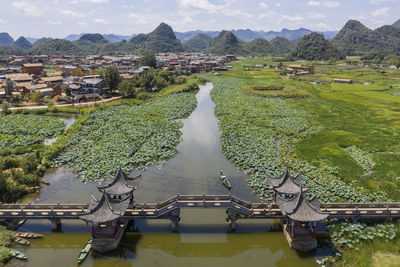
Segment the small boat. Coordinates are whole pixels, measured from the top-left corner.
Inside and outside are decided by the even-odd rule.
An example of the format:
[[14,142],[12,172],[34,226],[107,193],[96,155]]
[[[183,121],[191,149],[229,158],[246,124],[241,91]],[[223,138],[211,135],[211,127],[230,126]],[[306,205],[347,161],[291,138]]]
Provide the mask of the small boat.
[[15,231],[14,236],[24,238],[41,238],[44,236],[41,234],[34,233],[20,232],[16,232]]
[[8,250],[12,255],[14,257],[18,259],[25,260],[27,260],[27,256],[23,253],[20,251],[16,249],[10,248],[8,248]]
[[78,264],[83,262],[85,260],[89,253],[91,249],[91,247],[92,239],[90,239],[85,245],[81,251],[77,259],[77,262]]
[[232,186],[231,183],[226,176],[223,175],[223,171],[221,169],[220,174],[220,180],[224,186],[228,188],[229,189],[231,189]]
[[14,235],[11,239],[15,242],[22,245],[30,245],[30,242],[20,237]]

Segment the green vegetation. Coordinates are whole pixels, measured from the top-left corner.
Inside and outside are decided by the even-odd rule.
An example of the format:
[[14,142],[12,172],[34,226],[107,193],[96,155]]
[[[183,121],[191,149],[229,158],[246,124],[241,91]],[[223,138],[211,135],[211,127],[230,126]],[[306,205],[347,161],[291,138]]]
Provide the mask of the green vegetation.
[[9,115],[7,116],[0,116],[0,149],[13,148],[23,146],[28,146],[34,144],[42,143],[46,138],[58,135],[62,133],[65,127],[63,121],[57,118],[34,115]]
[[282,54],[280,50],[275,47],[275,46],[265,39],[261,38],[257,38],[257,39],[245,44],[246,55],[253,56],[262,56],[260,57],[267,55],[278,55]]
[[392,26],[397,27],[395,28],[400,28],[400,20],[399,20],[395,22]]
[[243,87],[243,91],[249,94],[257,96],[269,97],[292,98],[301,98],[308,97],[309,93],[305,90],[297,89],[296,87],[292,86],[277,85],[273,85],[269,84],[271,85],[263,85],[245,86]]
[[271,40],[271,44],[275,46],[281,53],[285,53],[285,54],[290,52],[295,48],[295,44],[289,40],[283,37],[279,37],[279,36]]
[[6,246],[8,246],[11,242],[11,237],[12,233],[4,228],[0,226],[0,264],[4,264],[11,258],[11,254],[8,251]]
[[206,52],[209,53],[218,55],[235,54],[243,54],[243,48],[244,42],[239,40],[232,32],[228,31],[223,31],[216,37],[215,37],[211,45],[207,48]]
[[80,131],[72,136],[68,142],[66,150],[53,161],[57,165],[66,165],[86,180],[94,180],[116,172],[121,165],[126,170],[136,167],[144,167],[171,157],[177,152],[176,147],[180,140],[182,123],[175,120],[188,116],[196,108],[196,97],[188,92],[183,94],[177,94],[158,99],[139,106],[117,106],[102,110],[95,111],[83,125]]
[[199,33],[193,37],[185,42],[184,45],[185,49],[190,52],[204,52],[211,44],[213,40],[213,38],[206,34],[200,33]]
[[83,54],[83,51],[75,44],[69,41],[60,39],[54,39],[47,42],[43,43],[42,43],[34,47],[30,50],[30,54],[38,55],[42,55],[42,54],[46,55],[50,54],[65,55],[70,55]]
[[12,46],[14,42],[14,39],[7,33],[3,32],[1,33],[0,34],[0,46]]
[[65,126],[62,120],[54,117],[33,115],[18,115],[0,115],[0,192],[3,192],[0,196],[0,202],[14,202],[24,195],[36,189],[34,188],[39,185],[39,178],[43,173],[43,169],[39,167],[42,161],[41,153],[46,149],[43,143],[44,139],[61,134],[64,130]]
[[152,68],[156,68],[157,66],[157,61],[155,53],[151,51],[145,51],[142,55],[139,64],[141,66],[148,66]]
[[213,54],[222,55],[231,54],[240,55],[255,56],[280,55],[282,54],[280,50],[272,44],[266,40],[261,38],[258,38],[250,42],[246,43],[238,39],[232,32],[228,31],[223,31],[216,37],[215,37],[211,45],[207,48],[206,52]]
[[24,37],[22,37],[18,38],[14,43],[14,46],[21,49],[26,50],[28,50],[32,48],[32,44]]
[[326,40],[322,34],[315,33],[311,33],[311,34],[304,36],[298,43],[294,51],[292,52],[292,56],[296,58],[310,60],[325,60],[336,59],[334,60],[344,59],[344,56],[327,40]]
[[113,66],[108,66],[101,74],[102,79],[105,81],[107,87],[114,91],[118,88],[118,84],[121,82],[122,78],[121,78],[117,67]]
[[[272,195],[265,181],[265,174],[280,175],[286,166],[294,173],[300,173],[306,185],[310,187],[309,196],[317,196],[322,202],[356,202],[399,201],[400,191],[400,172],[399,129],[400,113],[398,107],[400,100],[399,74],[396,70],[367,68],[359,68],[351,66],[324,65],[314,62],[317,74],[290,78],[279,76],[279,72],[269,69],[262,69],[258,71],[243,71],[243,66],[254,65],[274,65],[267,60],[244,60],[233,65],[233,69],[219,77],[207,76],[215,84],[212,93],[221,132],[222,147],[226,157],[250,175],[249,185],[264,199],[272,200]],[[343,252],[342,259],[336,264],[346,266],[369,266],[375,253],[398,253],[399,237],[399,223],[365,223],[353,224],[341,221],[331,221],[330,226],[334,244]],[[265,97],[256,97],[245,92],[245,88],[250,89],[257,93],[277,90],[285,86],[291,86],[308,92],[309,97],[301,99],[288,99]],[[336,78],[345,78],[354,80],[356,84],[330,84]],[[312,84],[316,81],[327,81],[328,85]],[[338,259],[329,259],[324,262],[334,261]]]
[[344,26],[341,31],[337,34],[333,40],[333,44],[341,51],[347,55],[355,55],[366,54],[374,51],[383,53],[387,55],[392,54],[400,55],[400,39],[387,34],[385,30],[379,29],[374,31],[366,27],[359,22],[354,20],[349,20]]

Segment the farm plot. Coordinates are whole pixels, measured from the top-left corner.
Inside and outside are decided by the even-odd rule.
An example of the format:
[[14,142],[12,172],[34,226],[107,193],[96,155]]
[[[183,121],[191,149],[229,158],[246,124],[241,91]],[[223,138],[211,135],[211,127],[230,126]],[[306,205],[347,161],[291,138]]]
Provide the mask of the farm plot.
[[183,93],[169,96],[138,106],[118,106],[96,111],[91,116],[79,132],[73,135],[69,141],[66,148],[54,161],[55,166],[61,166],[65,165],[85,180],[95,180],[116,172],[120,166],[127,171],[132,168],[142,168],[167,159],[177,153],[177,146],[180,141],[181,135],[182,122],[176,120],[189,116],[195,110],[197,103],[195,95],[190,93]]
[[380,200],[385,197],[377,193],[372,193],[356,185],[345,183],[337,174],[337,170],[322,161],[315,165],[297,156],[294,146],[299,140],[308,139],[318,130],[310,124],[309,119],[310,115],[304,111],[296,108],[298,100],[271,98],[263,98],[246,95],[241,89],[243,82],[239,79],[224,77],[219,78],[207,77],[214,83],[214,88],[211,94],[216,106],[215,113],[218,119],[221,132],[222,147],[226,157],[252,177],[248,184],[262,197],[268,200],[272,200],[272,194],[265,180],[265,173],[274,176],[280,175],[287,165],[294,172],[302,173],[305,184],[311,188],[310,193],[327,202],[338,202],[342,201],[357,202]]
[[7,116],[0,116],[0,149],[4,149],[27,146],[34,144],[42,143],[46,137],[47,138],[61,134],[65,130],[65,125],[63,121],[57,118],[45,116],[31,115],[9,115]]

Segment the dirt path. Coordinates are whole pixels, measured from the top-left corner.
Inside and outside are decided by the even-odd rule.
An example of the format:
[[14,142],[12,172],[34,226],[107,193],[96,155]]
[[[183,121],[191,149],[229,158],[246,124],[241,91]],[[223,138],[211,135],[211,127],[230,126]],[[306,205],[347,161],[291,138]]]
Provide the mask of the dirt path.
[[[122,96],[117,96],[119,97],[114,97],[109,99],[105,99],[100,101],[87,102],[81,103],[67,104],[51,106],[54,107],[69,107],[67,106],[81,107],[90,106],[99,103],[107,103],[119,100],[123,98]],[[23,107],[14,107],[9,109],[9,110],[24,109],[42,109],[49,108],[49,106],[27,106]],[[0,110],[1,111],[2,111],[1,107]]]

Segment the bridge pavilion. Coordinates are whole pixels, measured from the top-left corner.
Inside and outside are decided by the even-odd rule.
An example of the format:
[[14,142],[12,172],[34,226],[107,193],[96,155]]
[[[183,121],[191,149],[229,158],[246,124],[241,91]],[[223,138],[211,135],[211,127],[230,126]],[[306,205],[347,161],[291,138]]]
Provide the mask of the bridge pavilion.
[[318,200],[315,198],[309,200],[305,195],[309,188],[303,186],[302,181],[300,176],[292,177],[287,170],[282,176],[278,178],[266,177],[271,189],[273,189],[275,194],[275,201],[285,218],[282,222],[284,233],[288,241],[291,248],[306,252],[316,249],[317,245],[316,232],[316,223],[325,220],[329,215],[329,214],[321,212]]
[[129,220],[123,217],[130,204],[133,204],[133,192],[136,188],[135,185],[137,182],[140,175],[134,178],[130,178],[120,169],[115,178],[110,178],[103,183],[102,185],[98,186],[98,190],[103,193],[99,201],[92,196],[88,209],[85,213],[80,214],[79,218],[85,221],[91,225],[92,245],[92,249],[102,252],[106,252],[117,248],[125,232]]

